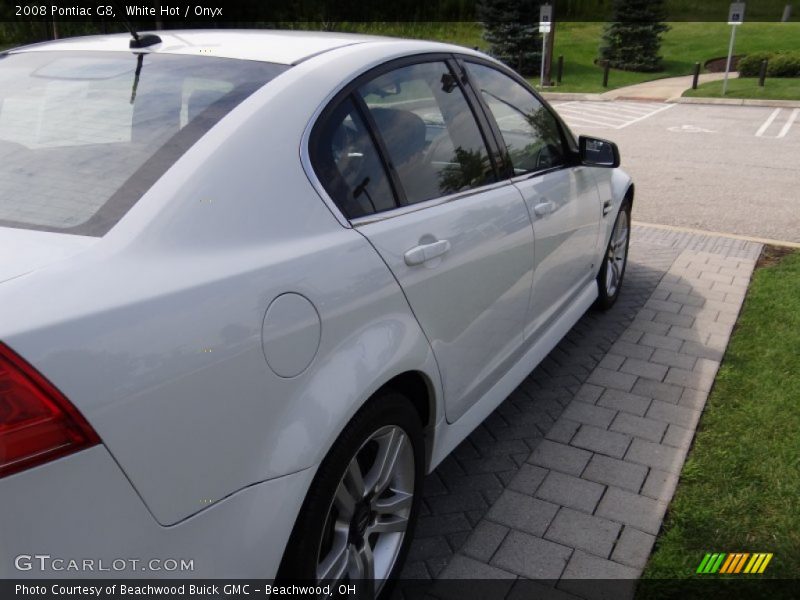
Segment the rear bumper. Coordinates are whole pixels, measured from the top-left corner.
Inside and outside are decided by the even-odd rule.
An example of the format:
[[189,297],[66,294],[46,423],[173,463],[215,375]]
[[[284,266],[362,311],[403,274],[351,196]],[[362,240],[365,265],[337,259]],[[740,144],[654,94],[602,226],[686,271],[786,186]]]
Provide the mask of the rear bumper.
[[4,508],[0,512],[0,578],[23,578],[64,577],[87,578],[101,577],[274,578],[285,546],[314,471],[309,469],[248,487],[169,527],[158,524],[104,446],[93,448],[0,480],[0,496]]

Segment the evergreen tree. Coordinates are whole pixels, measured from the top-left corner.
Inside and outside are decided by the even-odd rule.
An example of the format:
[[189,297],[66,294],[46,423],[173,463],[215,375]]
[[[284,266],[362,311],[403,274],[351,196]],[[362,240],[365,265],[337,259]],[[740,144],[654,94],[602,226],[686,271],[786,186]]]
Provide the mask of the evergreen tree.
[[483,37],[490,45],[490,54],[525,76],[539,73],[541,57],[541,39],[538,32],[539,0],[478,0],[477,14],[484,27]]
[[611,21],[606,25],[600,52],[601,59],[609,61],[612,67],[631,71],[650,72],[662,70],[661,57],[659,53],[662,35],[670,28],[663,22],[666,16],[664,0],[613,0]]

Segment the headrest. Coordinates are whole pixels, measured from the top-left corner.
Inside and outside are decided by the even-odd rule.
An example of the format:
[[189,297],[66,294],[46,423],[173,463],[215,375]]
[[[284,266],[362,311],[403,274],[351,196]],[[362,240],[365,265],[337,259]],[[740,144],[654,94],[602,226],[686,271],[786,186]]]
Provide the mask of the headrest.
[[397,109],[383,108],[371,108],[370,112],[374,119],[388,149],[391,159],[396,163],[401,164],[425,148],[426,138],[426,127],[422,118],[412,112]]

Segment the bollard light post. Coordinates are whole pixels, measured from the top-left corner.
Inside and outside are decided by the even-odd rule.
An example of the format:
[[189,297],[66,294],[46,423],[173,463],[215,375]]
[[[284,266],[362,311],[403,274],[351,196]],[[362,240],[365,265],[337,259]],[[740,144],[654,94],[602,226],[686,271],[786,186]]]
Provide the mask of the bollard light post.
[[769,60],[765,59],[761,61],[759,73],[759,80],[758,85],[764,88],[766,75],[767,71],[768,61]]

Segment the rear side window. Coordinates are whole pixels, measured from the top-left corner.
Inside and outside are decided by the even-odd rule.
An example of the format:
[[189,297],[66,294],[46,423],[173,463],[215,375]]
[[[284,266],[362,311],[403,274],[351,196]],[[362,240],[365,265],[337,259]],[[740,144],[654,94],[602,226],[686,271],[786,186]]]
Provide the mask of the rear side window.
[[358,92],[366,104],[404,191],[406,203],[411,204],[481,186],[495,181],[495,175],[486,146],[474,117],[456,80],[444,62],[426,62],[396,69],[380,76],[359,88]]
[[316,173],[331,198],[348,218],[356,218],[395,208],[396,202],[385,168],[367,127],[349,96],[333,109],[315,129],[310,146],[311,157]]
[[107,232],[171,165],[199,138],[246,97],[288,68],[284,65],[209,57],[109,52],[79,52],[59,51],[0,54],[0,226],[99,236]]
[[559,127],[554,116],[528,90],[508,76],[492,68],[480,64],[468,63],[468,69],[474,85],[479,91],[492,114],[501,132],[515,175],[557,167],[566,163],[566,156]]

